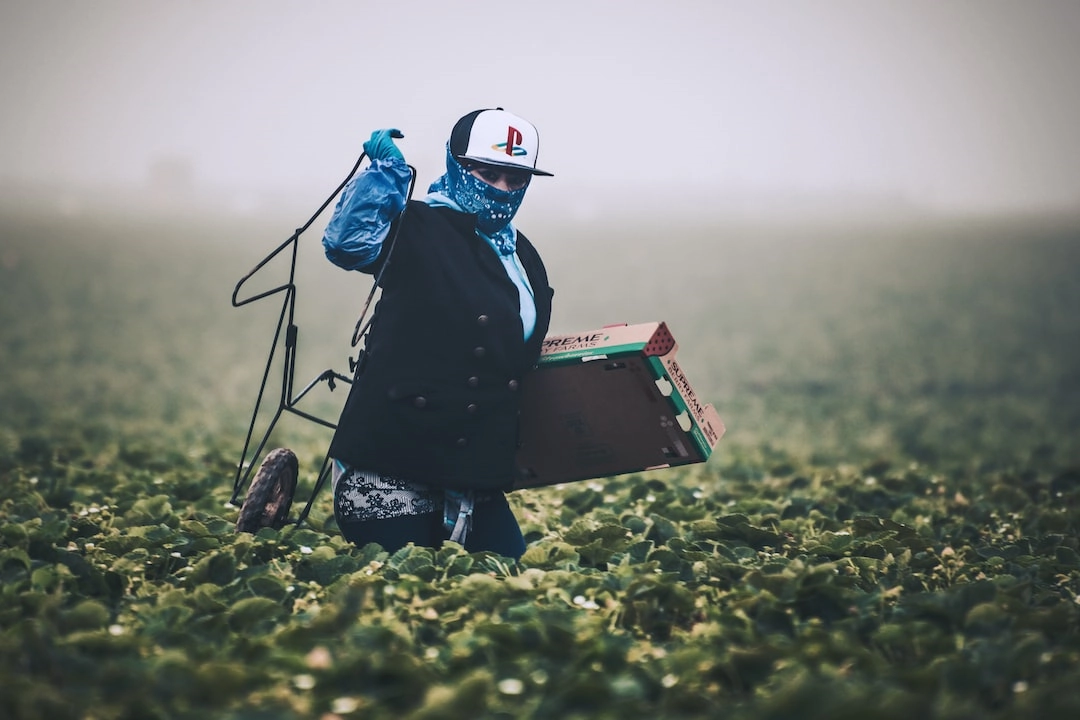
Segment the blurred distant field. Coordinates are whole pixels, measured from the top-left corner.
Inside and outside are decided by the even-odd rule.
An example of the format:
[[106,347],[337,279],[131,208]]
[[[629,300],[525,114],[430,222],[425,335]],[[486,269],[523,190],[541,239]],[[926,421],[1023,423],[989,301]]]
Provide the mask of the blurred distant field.
[[[702,396],[715,403],[729,430],[714,461],[725,467],[752,458],[760,468],[787,457],[820,462],[924,462],[952,469],[980,467],[1067,467],[1080,461],[1080,224],[1038,219],[907,219],[892,222],[828,223],[691,223],[546,227],[530,233],[545,255],[557,294],[552,332],[574,332],[616,322],[667,321],[680,344],[679,358]],[[277,220],[101,215],[62,217],[10,212],[0,220],[0,345],[2,426],[9,438],[33,429],[47,433],[58,422],[117,425],[160,434],[202,427],[234,442],[249,414],[281,304],[277,297],[235,310],[228,302],[235,282],[306,218]],[[322,256],[318,223],[302,239],[298,266],[299,384],[327,368],[346,370],[351,332],[371,279],[333,268]],[[246,286],[242,296],[285,281],[288,257],[284,253]],[[314,408],[333,417],[345,393],[328,394],[324,387],[310,397]],[[302,423],[282,431],[306,436],[313,430]]]
[[[524,228],[543,252],[556,290],[553,333],[585,330],[617,322],[667,321],[680,345],[678,360],[701,397],[713,403],[729,429],[709,463],[510,494],[530,547],[519,563],[453,546],[385,551],[348,546],[334,528],[329,492],[322,493],[306,527],[237,535],[230,487],[280,307],[280,295],[235,310],[229,303],[234,283],[306,219],[103,212],[63,214],[8,209],[0,214],[0,716],[15,718],[299,718],[646,717],[812,718],[875,717],[881,720],[1078,717],[1080,703],[1080,223],[1044,218],[745,221],[612,222]],[[297,273],[298,388],[328,367],[347,373],[350,336],[371,279],[335,269],[322,256],[318,223],[302,239]],[[330,436],[326,428],[287,416],[270,442],[297,450],[305,501]],[[286,281],[289,256],[279,257],[245,287],[242,298]],[[333,421],[346,393],[319,386],[303,407]],[[276,405],[278,362],[266,402]]]

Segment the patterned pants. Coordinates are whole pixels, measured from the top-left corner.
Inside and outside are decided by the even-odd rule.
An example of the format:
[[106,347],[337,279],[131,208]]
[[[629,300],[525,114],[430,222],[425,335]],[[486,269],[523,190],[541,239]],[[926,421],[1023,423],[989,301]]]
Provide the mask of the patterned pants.
[[[376,473],[354,470],[334,461],[333,476],[335,518],[344,538],[358,545],[376,542],[389,552],[393,552],[411,542],[418,546],[437,547],[450,538],[460,505],[461,494],[441,491]],[[476,493],[468,499],[473,501],[470,528],[461,540],[466,550],[473,552],[486,550],[508,557],[519,558],[525,550],[525,543],[519,526],[503,493]]]

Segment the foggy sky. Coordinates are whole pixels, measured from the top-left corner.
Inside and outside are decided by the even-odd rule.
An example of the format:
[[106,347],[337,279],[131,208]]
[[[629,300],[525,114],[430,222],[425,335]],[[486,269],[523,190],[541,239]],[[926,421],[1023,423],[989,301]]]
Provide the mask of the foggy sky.
[[140,185],[162,160],[187,165],[199,187],[225,191],[305,189],[320,197],[351,167],[371,129],[392,126],[404,130],[403,150],[425,185],[441,172],[445,139],[455,119],[476,108],[500,105],[533,121],[541,131],[540,166],[554,171],[553,192],[707,192],[716,196],[751,194],[880,195],[937,207],[1080,208],[1080,1],[866,0],[640,2],[584,0],[437,2],[233,0],[6,0],[0,7],[0,184]]

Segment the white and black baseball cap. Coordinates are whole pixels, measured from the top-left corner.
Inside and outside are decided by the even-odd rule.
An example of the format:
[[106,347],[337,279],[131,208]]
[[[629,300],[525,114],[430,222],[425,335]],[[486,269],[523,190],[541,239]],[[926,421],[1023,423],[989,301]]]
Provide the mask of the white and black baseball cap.
[[464,116],[455,125],[450,136],[450,152],[459,161],[471,161],[525,171],[534,175],[547,176],[554,174],[536,168],[539,142],[537,129],[530,122],[501,108],[476,110]]

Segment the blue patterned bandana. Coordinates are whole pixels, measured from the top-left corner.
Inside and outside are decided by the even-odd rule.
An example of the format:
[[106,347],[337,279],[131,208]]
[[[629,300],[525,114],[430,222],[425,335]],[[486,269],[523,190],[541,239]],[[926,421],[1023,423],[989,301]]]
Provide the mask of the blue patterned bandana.
[[502,191],[475,177],[459,163],[450,152],[448,143],[446,159],[447,172],[430,185],[428,192],[444,195],[458,205],[463,211],[477,215],[477,229],[492,239],[500,255],[510,255],[516,251],[516,232],[511,223],[522,201],[528,186],[512,191]]

